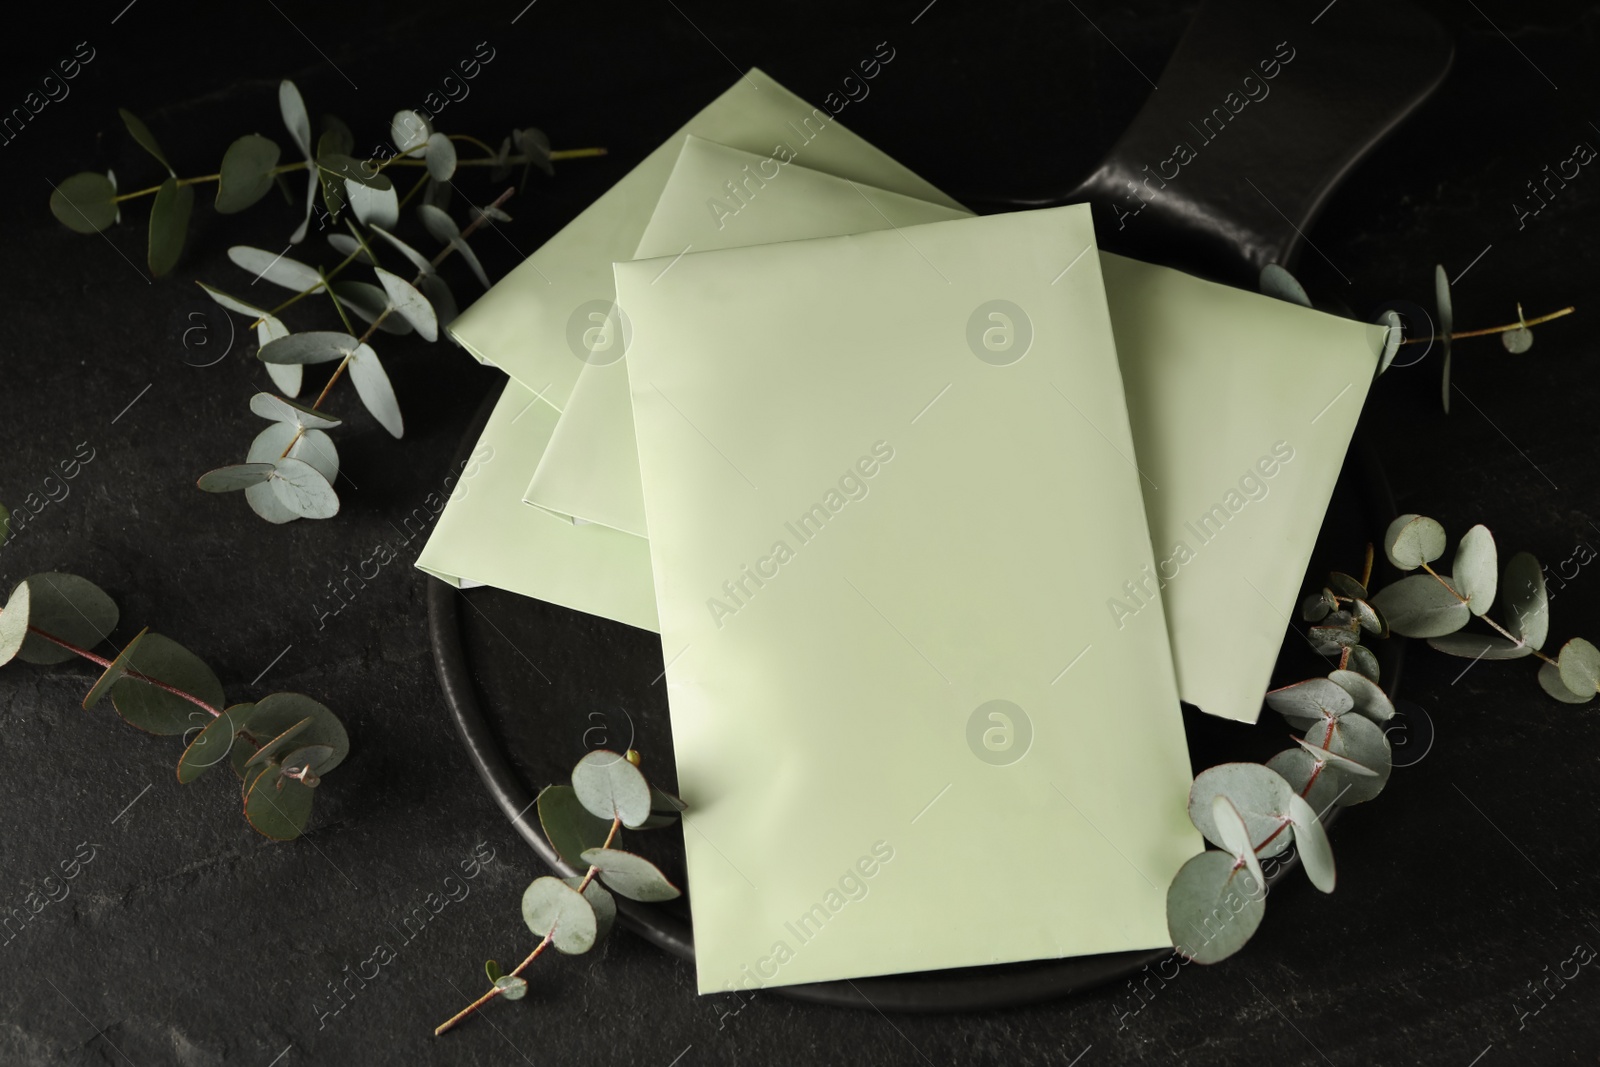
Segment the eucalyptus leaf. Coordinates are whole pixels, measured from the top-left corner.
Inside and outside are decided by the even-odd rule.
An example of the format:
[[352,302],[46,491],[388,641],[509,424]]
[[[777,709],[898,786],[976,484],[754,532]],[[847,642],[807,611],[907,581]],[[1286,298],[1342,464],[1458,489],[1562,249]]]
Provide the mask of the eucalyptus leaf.
[[416,330],[424,340],[432,342],[438,338],[438,320],[433,308],[425,296],[417,289],[400,277],[380,267],[373,267],[391,304]]
[[1448,278],[1442,265],[1436,265],[1435,286],[1442,360],[1441,381],[1441,400],[1444,412],[1448,415],[1450,407],[1451,364],[1452,360],[1453,306]]
[[1560,701],[1572,704],[1586,704],[1593,698],[1593,693],[1576,693],[1564,684],[1559,668],[1553,664],[1546,663],[1541,665],[1537,676],[1539,684],[1547,694]]
[[388,296],[380,287],[367,282],[355,280],[340,280],[332,283],[331,288],[334,294],[359,317],[369,324],[377,322],[380,330],[395,335],[405,335],[414,332],[411,324],[400,314],[384,314],[391,306]]
[[1269,263],[1262,268],[1259,277],[1259,289],[1265,295],[1300,305],[1308,308],[1312,306],[1310,299],[1303,287],[1287,270],[1277,263]]
[[339,509],[338,496],[327,479],[307,462],[287,457],[277,462],[275,471],[269,483],[279,503],[302,518],[323,519],[334,517]]
[[1535,557],[1524,551],[1513,555],[1507,563],[1499,585],[1499,593],[1505,615],[1505,626],[1513,634],[1524,640],[1532,649],[1541,649],[1547,638],[1549,625],[1549,601],[1542,568]]
[[297,87],[291,80],[282,80],[279,87],[279,99],[280,113],[291,138],[300,151],[303,157],[309,160],[311,156],[311,127],[308,113]]
[[1564,685],[1574,693],[1589,697],[1600,691],[1600,649],[1583,638],[1573,638],[1563,645],[1557,657],[1559,674]]
[[1288,821],[1288,797],[1291,792],[1288,782],[1280,775],[1261,764],[1242,762],[1221,764],[1204,770],[1196,777],[1191,789],[1188,805],[1190,819],[1208,841],[1220,847],[1227,847],[1214,820],[1213,801],[1218,795],[1226,795],[1243,819],[1251,842],[1257,842],[1255,852],[1260,858],[1269,858],[1283,851],[1290,844],[1290,835],[1282,832]]
[[1518,644],[1497,635],[1454,633],[1428,639],[1428,644],[1438,651],[1474,660],[1514,660],[1532,655],[1535,649],[1529,644]]
[[295,737],[299,746],[326,745],[332,751],[321,763],[317,773],[325,774],[341,764],[349,753],[349,739],[343,723],[326,706],[304,694],[293,692],[279,692],[270,695],[257,702],[243,721],[242,728],[250,739],[248,744],[234,746],[239,754],[236,766],[240,771],[259,745],[265,744],[303,720],[309,719],[312,723]]
[[362,344],[351,358],[348,367],[349,375],[360,399],[376,420],[396,439],[403,437],[404,423],[393,388],[378,356],[370,346]]
[[[367,161],[358,160],[344,152],[334,151],[324,151],[319,147],[317,166],[324,176],[333,179],[339,179],[351,186],[363,186],[373,192],[393,192],[393,185],[388,176]],[[341,193],[345,193],[345,188],[341,187]],[[394,213],[398,218],[398,208]]]
[[[263,392],[253,394],[250,403],[250,410],[256,415],[276,422],[287,423],[308,429],[327,429],[340,425],[341,420],[309,407]],[[295,334],[285,340],[313,335]],[[332,335],[344,338],[348,335]],[[282,340],[273,344],[283,344]]]
[[502,970],[496,961],[491,959],[485,962],[485,971],[487,979],[493,984],[497,982],[504,975]]
[[1391,563],[1400,570],[1409,571],[1438,559],[1443,555],[1447,539],[1443,527],[1433,519],[1415,514],[1405,514],[1396,518],[1389,526],[1384,537],[1384,550]]
[[454,145],[443,132],[435,132],[428,138],[426,153],[426,169],[434,181],[442,183],[447,181],[454,175],[457,164],[457,153]]
[[1337,774],[1333,773],[1310,752],[1300,746],[1281,751],[1267,762],[1266,766],[1286,779],[1295,794],[1302,795],[1311,806],[1320,811],[1335,803],[1342,787],[1342,781]]
[[1233,858],[1224,852],[1206,851],[1186,861],[1169,887],[1167,897],[1167,918],[1170,938],[1179,952],[1187,958],[1202,964],[1216,963],[1238,952],[1259,927],[1265,908],[1265,887],[1251,882],[1251,874],[1236,866]]
[[519,184],[519,191],[525,186],[526,178],[530,168],[536,166],[547,175],[554,175],[554,169],[551,159],[551,147],[548,137],[540,130],[536,128],[513,129],[511,136],[518,152],[528,158]]
[[220,168],[219,184],[214,206],[221,215],[235,213],[250,207],[269,191],[274,183],[272,172],[280,157],[280,149],[276,143],[257,134],[248,134],[234,141],[225,152]]
[[106,694],[112,685],[124,677],[130,669],[130,657],[149,632],[146,627],[128,641],[119,653],[104,670],[83,699],[82,706],[85,710],[92,710]]
[[[29,587],[30,609],[29,625],[83,649],[92,649],[106,639],[116,626],[119,619],[119,610],[110,597],[91,582],[79,576],[58,572],[44,572],[27,576],[25,580]],[[51,665],[71,660],[75,655],[35,633],[28,633],[17,656],[25,662],[43,665]]]
[[315,268],[285,255],[249,246],[238,245],[229,248],[228,256],[235,265],[253,275],[255,279],[263,279],[296,292],[318,290],[323,286],[322,278]]
[[1367,601],[1363,599],[1354,599],[1352,603],[1352,610],[1361,628],[1382,638],[1389,637],[1390,627],[1382,614]]
[[[307,429],[296,437],[297,425],[289,422],[275,422],[256,437],[247,455],[247,462],[265,462],[275,465],[288,449],[288,457],[303,460],[319,470],[331,484],[336,479],[338,471],[338,455],[332,439],[321,430]],[[300,517],[279,503],[270,483],[248,487],[245,492],[253,511],[269,521],[282,524]]]
[[308,331],[293,333],[262,346],[257,357],[268,364],[316,364],[341,360],[357,349],[358,341],[354,336],[338,331]]
[[624,827],[637,827],[649,817],[651,810],[650,787],[641,772],[621,755],[605,748],[586,753],[572,771],[572,785],[578,799],[589,812],[608,821],[618,817]]
[[578,799],[574,790],[570,786],[553,785],[542,789],[535,800],[540,823],[545,835],[559,856],[575,868],[586,868],[581,856],[585,850],[604,846],[610,827],[610,820],[597,817],[587,810]]
[[0,666],[8,663],[17,656],[29,634],[30,604],[30,590],[27,581],[22,581],[14,588],[0,614]]
[[[180,644],[158,633],[148,633],[129,658],[131,669],[144,677],[183,691],[218,709],[225,705],[224,691],[214,672],[198,657]],[[183,735],[191,728],[196,707],[189,701],[139,678],[122,677],[110,687],[109,693],[116,711],[133,726],[157,735]]]
[[270,839],[282,841],[295,839],[302,833],[309,820],[314,798],[314,790],[298,780],[281,776],[269,768],[260,774],[248,792],[245,807],[246,818],[255,830]]
[[1368,589],[1350,575],[1335,571],[1328,574],[1328,588],[1337,595],[1353,599],[1366,599],[1369,593]]
[[276,761],[281,762],[280,757],[288,751],[288,745],[313,725],[314,720],[308,716],[295,723],[279,734],[258,747],[256,751],[247,758],[244,765],[247,768]]
[[1392,767],[1392,755],[1389,741],[1381,728],[1370,720],[1360,715],[1348,715],[1311,728],[1304,741],[1376,772],[1373,776],[1347,775],[1349,788],[1342,796],[1342,802],[1348,805],[1365,802],[1377,796],[1387,783]]
[[1432,575],[1418,574],[1405,577],[1379,591],[1372,602],[1385,616],[1393,632],[1403,636],[1425,638],[1437,637],[1457,631],[1470,620],[1471,614],[1467,604],[1463,603]]
[[600,875],[608,888],[629,899],[648,903],[676,899],[682,892],[668,880],[656,866],[640,856],[629,852],[613,849],[588,849],[582,855],[583,860],[600,869]]
[[91,172],[83,172],[69,177],[54,187],[50,200],[50,208],[57,220],[75,232],[86,234],[100,233],[118,220],[115,185],[104,175]]
[[1386,722],[1394,716],[1395,708],[1391,700],[1375,682],[1362,673],[1346,669],[1330,672],[1328,679],[1351,695],[1353,702],[1353,711],[1377,723]]
[[[1250,836],[1242,817],[1230,799],[1224,794],[1218,794],[1212,801],[1212,816],[1224,849],[1233,855],[1236,864],[1246,866],[1258,885],[1265,886],[1266,882]],[[1291,806],[1297,798],[1291,793],[1289,797]]]
[[1347,649],[1347,668],[1363,675],[1375,682],[1380,682],[1380,667],[1375,654],[1364,646],[1354,645]]
[[238,491],[265,482],[275,468],[269,463],[248,463],[227,466],[209,471],[201,475],[197,481],[197,486],[204,491],[218,493]]
[[431,204],[422,204],[417,209],[417,215],[431,237],[443,244],[449,244],[452,239],[460,236],[459,228],[447,212]]
[[1521,354],[1526,352],[1532,347],[1534,340],[1533,332],[1524,326],[1501,334],[1501,342],[1506,351],[1512,354]]
[[[616,903],[611,893],[603,887],[597,879],[591,879],[582,891],[584,897],[589,903],[594,912],[596,923],[596,941],[602,940],[612,928],[617,912]],[[576,890],[584,880],[582,876],[572,876],[561,879],[564,883]]]
[[1298,854],[1309,880],[1323,893],[1333,893],[1336,881],[1336,871],[1331,846],[1317,812],[1308,802],[1297,795],[1291,795],[1290,812]]
[[[328,236],[329,243],[341,256],[349,258],[353,256],[353,262],[370,264],[374,262],[364,244],[355,237],[349,234],[333,233]],[[341,283],[335,283],[334,287],[337,292]]]
[[522,999],[526,994],[528,987],[526,980],[519,976],[507,976],[503,975],[492,982],[505,1000],[514,1001]]
[[290,752],[281,759],[282,773],[303,779],[308,774],[314,778],[320,777],[325,763],[331,757],[333,750],[331,746],[314,744],[299,747]]
[[1379,318],[1378,323],[1388,328],[1384,347],[1381,353],[1377,373],[1381,375],[1389,368],[1403,340],[1403,324],[1400,315],[1395,310],[1387,310]]
[[1346,625],[1331,626],[1327,625],[1309,627],[1307,636],[1316,651],[1326,655],[1337,655],[1345,648],[1358,644],[1361,635]]
[[179,759],[176,772],[179,783],[186,784],[196,779],[208,769],[227,760],[238,740],[236,734],[255,705],[251,702],[225,707],[221,715],[210,719],[188,744]]
[[1480,524],[1472,527],[1461,537],[1452,564],[1452,574],[1458,593],[1468,599],[1471,613],[1480,617],[1487,613],[1495,599],[1499,567],[1496,546],[1491,532]]
[[486,289],[490,288],[491,284],[486,271],[481,262],[463,237],[456,237],[449,243],[457,251],[468,264],[475,276]]
[[1314,744],[1302,738],[1295,738],[1302,751],[1316,763],[1332,768],[1346,776],[1370,778],[1378,776],[1380,772],[1337,753]]
[[1338,606],[1330,589],[1323,589],[1320,593],[1312,594],[1306,597],[1302,604],[1301,613],[1304,620],[1310,622],[1317,622],[1322,620]]
[[1337,717],[1351,710],[1356,705],[1352,692],[1329,678],[1313,678],[1266,693],[1265,699],[1268,706],[1281,714],[1293,724],[1303,728],[1327,718]]
[[399,218],[399,199],[391,183],[386,189],[349,181],[346,187],[345,194],[350,208],[356,219],[365,225],[376,224],[390,229],[397,225]]
[[580,954],[593,948],[597,934],[596,914],[589,902],[571,886],[554,877],[545,876],[537,879],[525,890],[521,905],[523,918],[530,931],[542,938],[548,938],[553,947],[564,954]]
[[397,111],[391,121],[391,138],[398,152],[402,154],[409,154],[417,149],[427,147],[432,127],[422,116],[411,110]]
[[438,324],[441,329],[448,327],[458,315],[457,305],[452,293],[444,279],[438,273],[428,273],[421,276],[417,283],[419,290],[427,297],[437,316]]
[[435,268],[429,259],[381,226],[373,225],[368,227],[381,236],[401,253],[421,274],[426,275],[434,273]]
[[125,108],[118,108],[119,113],[126,127],[134,140],[161,164],[175,178],[175,172],[153,135],[143,121]]
[[154,199],[149,222],[148,266],[154,276],[165,275],[175,266],[181,254],[186,237],[195,197],[192,186],[179,186],[174,178],[168,178],[160,187]]

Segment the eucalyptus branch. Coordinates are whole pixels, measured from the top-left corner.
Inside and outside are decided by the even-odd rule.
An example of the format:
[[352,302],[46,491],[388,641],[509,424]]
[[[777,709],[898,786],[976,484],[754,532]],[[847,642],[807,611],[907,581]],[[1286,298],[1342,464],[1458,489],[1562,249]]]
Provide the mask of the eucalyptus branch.
[[[1515,330],[1543,324],[1576,312],[1575,306],[1569,306],[1535,318],[1507,324],[1468,331],[1460,331],[1449,334],[1450,340],[1456,340],[1507,333]],[[1400,344],[1412,344],[1444,340],[1443,334],[1404,338]]]

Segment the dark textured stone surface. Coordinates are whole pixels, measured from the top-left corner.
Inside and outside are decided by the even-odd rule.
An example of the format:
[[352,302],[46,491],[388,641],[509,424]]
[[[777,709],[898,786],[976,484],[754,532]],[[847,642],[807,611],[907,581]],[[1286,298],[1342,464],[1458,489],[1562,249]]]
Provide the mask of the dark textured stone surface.
[[[148,185],[158,173],[120,134],[117,104],[145,115],[182,174],[208,173],[230,140],[252,128],[283,142],[273,86],[295,77],[314,112],[337,111],[367,144],[486,39],[498,55],[439,124],[497,139],[510,124],[541,124],[558,146],[609,145],[610,159],[572,164],[512,206],[517,224],[475,243],[497,278],[734,77],[728,61],[759,64],[806,97],[820,98],[886,37],[898,58],[841,119],[954,193],[1033,193],[1075,182],[1136,110],[1182,28],[1183,7],[1082,6],[1034,4],[987,7],[941,0],[911,26],[922,0],[869,16],[842,4],[756,14],[743,5],[645,5],[536,4],[458,5],[428,17],[375,4],[178,10],[119,0],[92,14],[45,7],[14,35],[0,108],[19,106],[38,78],[86,38],[97,52],[70,89],[0,150],[7,216],[5,314],[0,316],[0,499],[14,507],[84,441],[96,457],[0,556],[0,580],[58,567],[93,577],[120,601],[126,634],[148,622],[216,665],[232,700],[283,688],[310,692],[346,717],[355,749],[321,796],[311,836],[285,847],[251,834],[222,775],[180,789],[170,775],[178,747],[77,707],[93,668],[9,666],[0,679],[0,907],[9,912],[86,841],[94,849],[69,891],[0,945],[0,1061],[11,1063],[673,1063],[1063,1063],[1164,1062],[1591,1064],[1599,1047],[1600,979],[1587,967],[1520,1029],[1516,996],[1557,970],[1579,940],[1598,945],[1594,713],[1543,698],[1527,664],[1477,664],[1415,650],[1406,692],[1430,711],[1439,735],[1430,755],[1339,826],[1340,887],[1332,898],[1287,886],[1244,955],[1209,971],[1190,966],[1139,1006],[1126,987],[1016,1012],[889,1019],[760,996],[743,1008],[694,995],[691,969],[624,934],[590,957],[537,964],[529,995],[436,1042],[430,1028],[479,989],[482,958],[517,959],[528,944],[515,903],[538,866],[483,796],[444,715],[429,660],[415,542],[335,616],[326,586],[360,563],[444,479],[460,432],[496,377],[452,350],[403,341],[384,347],[408,421],[407,440],[393,443],[363,414],[339,433],[345,513],[330,523],[267,527],[234,499],[198,494],[195,474],[241,456],[258,423],[243,404],[266,377],[241,350],[206,369],[180,339],[189,312],[206,310],[192,278],[246,287],[223,253],[232,242],[281,248],[292,215],[273,201],[226,220],[199,206],[186,258],[170,280],[143,278],[143,203],[106,239],[68,234],[46,214],[47,180],[114,165],[125,189]],[[1394,447],[1389,467],[1401,508],[1435,514],[1455,533],[1477,520],[1554,565],[1599,536],[1590,299],[1600,178],[1586,170],[1521,230],[1511,203],[1594,130],[1596,13],[1580,6],[1483,9],[1436,6],[1461,41],[1456,71],[1435,101],[1345,184],[1314,231],[1299,273],[1311,292],[1339,296],[1362,315],[1392,296],[1427,302],[1435,260],[1457,276],[1457,320],[1465,328],[1576,303],[1581,315],[1543,329],[1530,355],[1507,357],[1491,339],[1458,346],[1455,414],[1441,415],[1433,361],[1385,379],[1368,418]],[[1586,567],[1555,597],[1553,639],[1600,634],[1600,584]],[[424,924],[402,925],[483,841],[495,859]],[[397,953],[336,1015],[330,989],[382,942]],[[558,661],[555,670],[604,672],[603,663]]]

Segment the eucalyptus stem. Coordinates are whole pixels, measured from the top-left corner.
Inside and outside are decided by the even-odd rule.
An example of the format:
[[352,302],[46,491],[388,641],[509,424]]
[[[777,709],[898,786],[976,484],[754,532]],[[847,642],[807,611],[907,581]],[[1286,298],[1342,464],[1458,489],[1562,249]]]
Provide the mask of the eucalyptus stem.
[[[1575,306],[1569,306],[1562,309],[1534,318],[1497,326],[1468,331],[1455,332],[1449,335],[1449,339],[1456,340],[1505,333],[1518,329],[1539,325],[1575,313]],[[1405,338],[1401,343],[1410,344],[1443,340],[1443,335],[1433,335],[1426,337]]]
[[[435,1035],[439,1036],[448,1031],[503,992],[500,985],[496,985],[436,1028]],[[554,938],[555,926],[523,961],[509,973],[508,977],[516,977],[536,960]],[[581,895],[599,872],[599,867],[591,865],[576,890]],[[602,848],[609,848],[620,828],[621,820],[618,815],[613,821]]]
[[[145,683],[167,692],[199,707],[208,712],[214,718],[219,717],[223,712],[200,698],[167,683],[130,669],[125,672],[125,676]],[[112,661],[47,632],[33,625],[29,625],[28,631],[66,650],[106,669],[112,666]]]
[[[1420,567],[1437,580],[1459,603],[1470,606],[1469,599],[1464,597],[1443,577],[1436,572],[1427,562],[1423,562]],[[1484,622],[1518,647],[1526,647],[1527,643],[1524,639],[1513,634],[1485,614],[1478,617]],[[1557,660],[1536,649],[1531,649],[1532,655],[1551,665],[1558,665]]]

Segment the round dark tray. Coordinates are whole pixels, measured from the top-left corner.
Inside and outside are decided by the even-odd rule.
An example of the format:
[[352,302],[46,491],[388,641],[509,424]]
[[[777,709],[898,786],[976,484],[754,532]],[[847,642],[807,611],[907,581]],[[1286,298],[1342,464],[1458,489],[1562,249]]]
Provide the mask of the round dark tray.
[[[428,577],[429,626],[437,673],[450,713],[488,792],[546,865],[564,875],[579,874],[560,860],[545,839],[532,803],[541,786],[569,781],[572,764],[590,747],[638,748],[653,782],[677,789],[658,635],[484,586],[464,592]],[[800,999],[835,1005],[905,1011],[971,1010],[1039,1002],[1126,977],[1172,953],[1159,949],[778,987],[773,991]],[[1365,545],[1378,540],[1394,511],[1389,485],[1366,433],[1358,431],[1323,524],[1307,574],[1339,569],[1359,572]],[[1184,707],[1193,770],[1232,760],[1264,760],[1286,746],[1288,726],[1268,711],[1255,726],[1227,722]],[[686,901],[649,905],[618,899],[624,925],[679,958],[693,960],[693,943]],[[686,885],[680,829],[629,833],[628,847],[653,859],[678,885]],[[1328,670],[1297,631],[1288,631],[1275,669],[1274,686]],[[1394,696],[1404,643],[1397,639],[1376,644],[1385,690]],[[464,435],[458,462],[468,457],[497,398],[491,394]],[[1268,883],[1275,884],[1299,865],[1296,859],[1276,867]]]

